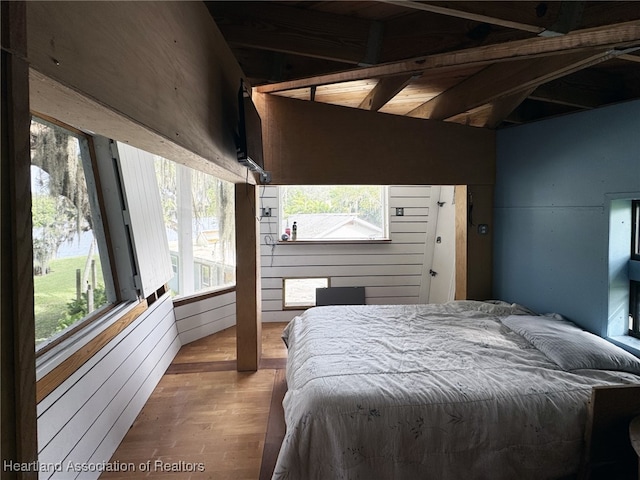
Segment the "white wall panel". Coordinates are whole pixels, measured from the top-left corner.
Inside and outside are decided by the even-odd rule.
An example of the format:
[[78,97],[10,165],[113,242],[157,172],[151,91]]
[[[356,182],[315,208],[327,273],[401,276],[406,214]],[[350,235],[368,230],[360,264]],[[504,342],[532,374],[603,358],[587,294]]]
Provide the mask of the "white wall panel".
[[[281,234],[279,230],[278,189],[274,186],[269,186],[261,190],[261,206],[271,208],[271,216],[261,218],[262,290],[262,317],[264,322],[275,321],[288,321],[302,311],[295,310],[282,310],[282,279],[286,277],[329,277],[331,286],[365,286],[366,304],[408,304],[417,303],[420,292],[426,239],[429,226],[429,207],[432,203],[430,186],[390,186],[388,206],[390,242],[349,244],[287,243],[276,243]],[[395,207],[404,207],[404,216],[396,217]]]
[[[49,463],[66,462],[107,462],[124,436],[180,347],[171,298],[166,295],[161,298],[81,367],[38,405],[38,427],[39,461]],[[63,470],[62,472],[41,472],[38,478],[76,478]],[[97,474],[86,473],[81,478],[96,478]]]
[[235,292],[231,292],[176,307],[175,312],[177,327],[182,345],[186,344],[225,329],[236,324],[236,296]]
[[118,158],[126,205],[125,223],[129,224],[135,256],[142,296],[146,298],[170,280],[173,276],[168,244],[165,229],[161,202],[153,162],[153,155],[144,151],[117,141],[117,152],[113,152]]

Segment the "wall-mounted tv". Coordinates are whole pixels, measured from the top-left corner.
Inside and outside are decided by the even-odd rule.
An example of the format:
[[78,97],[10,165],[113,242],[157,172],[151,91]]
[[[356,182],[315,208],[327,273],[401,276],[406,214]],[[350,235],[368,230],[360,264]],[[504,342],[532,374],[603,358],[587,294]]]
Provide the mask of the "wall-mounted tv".
[[241,79],[240,87],[238,93],[238,111],[239,117],[238,132],[236,140],[237,154],[238,161],[253,171],[264,172],[261,119],[255,106],[252,101],[250,92],[245,86]]

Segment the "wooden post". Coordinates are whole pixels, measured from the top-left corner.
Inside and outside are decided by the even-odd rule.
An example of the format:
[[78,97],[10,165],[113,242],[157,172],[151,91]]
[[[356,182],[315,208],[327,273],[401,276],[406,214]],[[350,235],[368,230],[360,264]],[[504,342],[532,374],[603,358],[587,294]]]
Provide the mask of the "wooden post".
[[236,313],[237,347],[237,371],[254,371],[258,370],[261,352],[261,295],[260,272],[259,232],[259,223],[256,216],[257,196],[257,189],[255,185],[245,184],[235,184],[236,254]]
[[81,302],[82,296],[81,298],[83,288],[82,281],[82,273],[80,269],[76,269],[76,298],[77,302]]
[[37,434],[35,356],[35,331],[33,285],[33,265],[30,178],[29,95],[29,71],[26,59],[26,3],[19,1],[1,1],[1,119],[0,143],[1,149],[0,178],[0,287],[2,300],[0,304],[0,375],[1,435],[0,448],[3,479],[37,479],[37,469],[29,467],[25,473],[20,471],[19,465],[35,466],[37,458]]
[[492,265],[493,211],[493,185],[464,185],[456,187],[456,290],[455,299],[487,300],[492,298]]

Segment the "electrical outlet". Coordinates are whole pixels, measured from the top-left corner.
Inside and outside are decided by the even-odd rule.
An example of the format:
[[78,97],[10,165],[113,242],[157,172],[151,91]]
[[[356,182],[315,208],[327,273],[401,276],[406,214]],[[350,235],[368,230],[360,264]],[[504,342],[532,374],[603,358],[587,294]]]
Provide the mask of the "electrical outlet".
[[396,207],[396,216],[404,216],[404,208],[402,207]]
[[262,211],[261,216],[264,217],[271,217],[271,208],[269,207],[264,207],[266,208],[262,208]]

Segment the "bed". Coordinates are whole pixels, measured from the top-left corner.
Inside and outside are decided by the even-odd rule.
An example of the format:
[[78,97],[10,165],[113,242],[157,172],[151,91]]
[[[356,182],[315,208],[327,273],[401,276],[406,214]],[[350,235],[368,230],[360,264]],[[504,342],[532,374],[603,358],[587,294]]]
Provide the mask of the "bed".
[[365,306],[330,306],[313,308],[289,322],[282,336],[288,348],[287,373],[288,390],[283,401],[287,429],[274,472],[273,480],[352,479],[556,479],[574,475],[579,467],[586,417],[586,405],[594,385],[640,384],[640,361],[632,355],[556,315],[540,316],[518,305],[501,302],[457,301],[439,305]]

